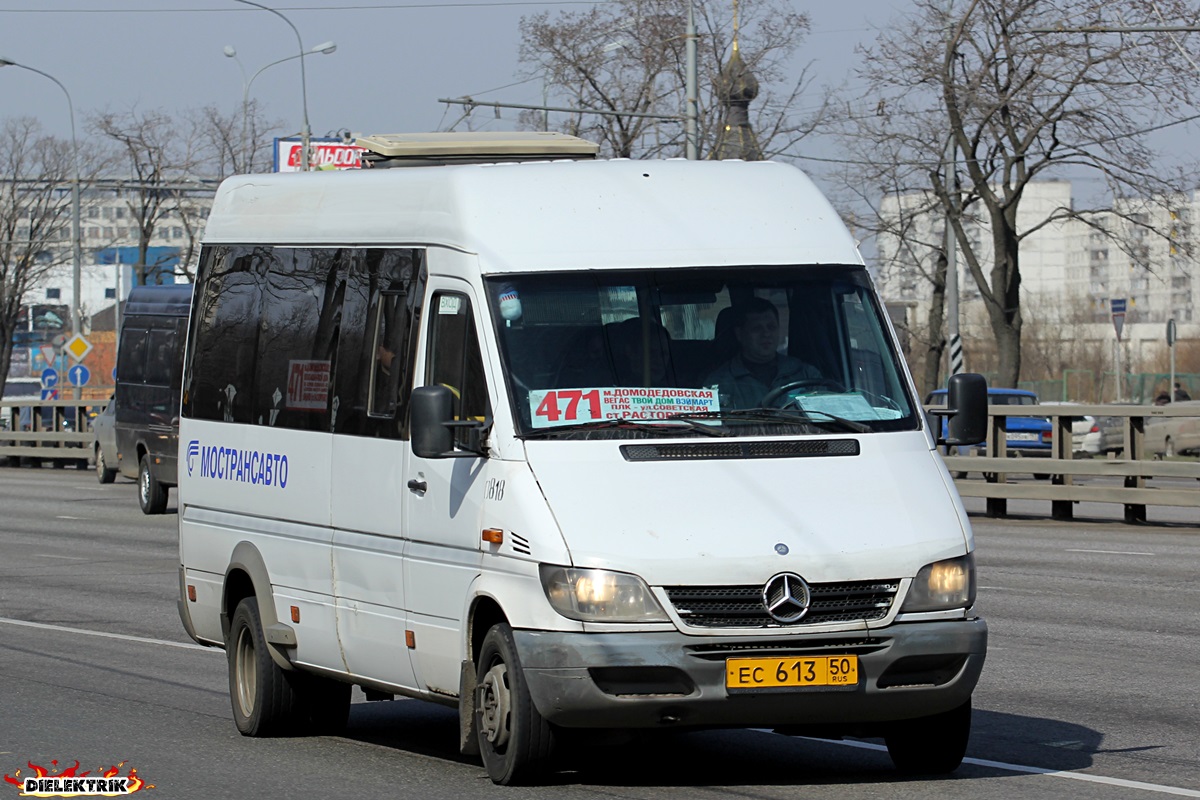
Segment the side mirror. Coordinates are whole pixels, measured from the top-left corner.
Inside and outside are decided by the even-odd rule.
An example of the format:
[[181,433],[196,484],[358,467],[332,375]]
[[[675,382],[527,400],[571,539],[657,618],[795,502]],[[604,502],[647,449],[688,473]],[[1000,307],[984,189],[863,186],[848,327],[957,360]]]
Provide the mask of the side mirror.
[[[484,455],[482,447],[474,447],[482,437],[482,431],[492,424],[490,418],[482,422],[472,420],[466,421],[453,420],[452,393],[448,387],[441,385],[414,388],[410,402],[410,419],[412,451],[419,458],[476,458]],[[469,428],[472,432],[469,443],[474,449],[456,450],[454,442],[454,428]]]
[[452,394],[446,386],[422,386],[413,390],[410,405],[411,440],[414,454],[422,458],[439,458],[453,451],[453,431],[447,424],[452,421]]
[[948,416],[947,435],[939,444],[954,446],[979,444],[987,439],[987,380],[981,375],[973,373],[962,373],[949,377],[946,409],[936,409],[935,414]]

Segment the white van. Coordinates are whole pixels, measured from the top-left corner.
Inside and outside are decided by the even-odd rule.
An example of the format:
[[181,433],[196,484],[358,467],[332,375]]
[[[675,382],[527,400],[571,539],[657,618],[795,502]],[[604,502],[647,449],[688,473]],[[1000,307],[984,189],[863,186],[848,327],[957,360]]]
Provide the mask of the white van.
[[[898,768],[943,773],[960,764],[970,729],[970,699],[985,659],[987,625],[976,615],[972,533],[855,242],[805,174],[783,163],[594,160],[595,145],[555,134],[367,139],[381,155],[364,171],[234,177],[220,185],[207,226],[185,351],[179,462],[181,618],[192,639],[228,650],[234,722],[246,736],[344,727],[353,684],[375,700],[405,695],[459,708],[463,753],[478,753],[497,784],[525,781],[547,766],[556,742],[574,730],[766,726],[819,735],[883,736]],[[951,444],[984,439],[986,415],[982,377],[955,376],[949,406]]]

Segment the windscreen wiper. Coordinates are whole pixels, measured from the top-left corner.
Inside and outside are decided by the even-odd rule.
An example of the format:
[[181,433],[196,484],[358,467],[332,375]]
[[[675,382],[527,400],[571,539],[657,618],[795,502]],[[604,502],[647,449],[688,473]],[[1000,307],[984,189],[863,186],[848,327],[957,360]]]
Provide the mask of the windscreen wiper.
[[[750,408],[719,411],[674,414],[668,419],[694,420],[734,420],[754,422],[788,423],[805,424],[854,432],[865,433],[872,430],[869,426],[857,421],[837,416],[821,410],[809,409]],[[813,417],[812,414],[820,414],[820,418]]]
[[731,432],[690,420],[687,415],[677,415],[666,418],[667,424],[626,418],[604,419],[539,429],[523,434],[521,438],[531,439],[544,438],[554,438],[558,436],[573,433],[598,430],[617,429],[636,430],[662,436],[677,436],[685,432],[694,432],[709,436],[723,437],[732,435]]

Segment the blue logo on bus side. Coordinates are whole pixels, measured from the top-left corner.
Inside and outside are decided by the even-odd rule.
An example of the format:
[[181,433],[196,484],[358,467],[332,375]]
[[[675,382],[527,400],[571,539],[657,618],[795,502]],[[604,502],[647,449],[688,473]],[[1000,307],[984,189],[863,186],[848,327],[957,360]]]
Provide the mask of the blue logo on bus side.
[[187,449],[186,464],[189,476],[193,476],[198,470],[199,478],[246,483],[254,485],[274,486],[286,490],[289,468],[287,455],[255,450],[250,450],[211,445],[206,447],[197,440],[190,440]]

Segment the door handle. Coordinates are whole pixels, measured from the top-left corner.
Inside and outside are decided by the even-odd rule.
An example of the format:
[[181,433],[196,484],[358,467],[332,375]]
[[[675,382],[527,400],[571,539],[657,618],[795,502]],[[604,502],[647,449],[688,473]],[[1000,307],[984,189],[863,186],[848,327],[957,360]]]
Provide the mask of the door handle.
[[425,493],[427,490],[427,482],[422,480],[418,480],[414,478],[409,480],[407,483],[407,487],[411,490],[418,493]]

